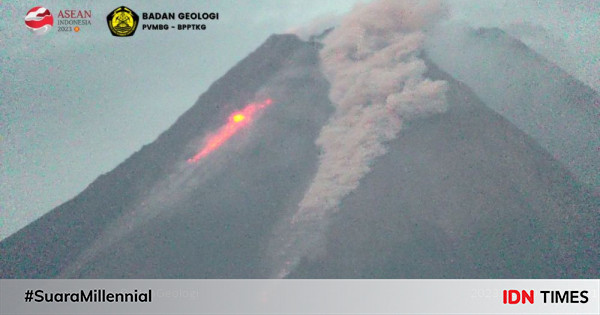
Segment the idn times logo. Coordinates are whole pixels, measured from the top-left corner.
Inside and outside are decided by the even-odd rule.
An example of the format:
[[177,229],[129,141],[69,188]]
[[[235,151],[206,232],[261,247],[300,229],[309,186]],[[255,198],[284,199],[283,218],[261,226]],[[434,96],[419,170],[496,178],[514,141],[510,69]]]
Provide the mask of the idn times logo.
[[[548,304],[584,304],[589,302],[589,291],[585,290],[568,290],[564,291],[558,290],[540,290],[538,293],[538,302],[540,302],[540,296],[541,298],[541,303]],[[522,290],[511,289],[507,290],[503,290],[502,300],[504,304],[534,304],[536,299],[534,290]]]

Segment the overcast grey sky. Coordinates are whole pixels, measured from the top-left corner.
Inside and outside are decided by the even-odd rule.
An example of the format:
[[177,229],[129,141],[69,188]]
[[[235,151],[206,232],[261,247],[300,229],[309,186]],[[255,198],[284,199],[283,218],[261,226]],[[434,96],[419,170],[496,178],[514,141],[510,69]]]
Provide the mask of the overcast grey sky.
[[[345,14],[356,0],[266,1],[95,1],[0,1],[0,68],[2,73],[0,83],[0,240],[48,211],[78,194],[100,174],[108,172],[142,146],[151,142],[193,104],[211,83],[262,43],[270,34],[283,32],[325,14]],[[597,90],[600,86],[597,75],[600,71],[598,59],[599,2],[505,1],[450,1],[451,19],[463,20],[474,26],[500,26],[519,36],[527,43]],[[207,22],[208,30],[181,32],[139,31],[131,38],[116,38],[110,35],[104,19],[113,8],[126,4],[138,13],[164,11],[219,12],[220,20]],[[56,16],[60,9],[92,9],[92,25],[75,34],[57,32],[57,24],[46,36],[35,36],[25,27],[23,19],[29,8],[42,4]]]

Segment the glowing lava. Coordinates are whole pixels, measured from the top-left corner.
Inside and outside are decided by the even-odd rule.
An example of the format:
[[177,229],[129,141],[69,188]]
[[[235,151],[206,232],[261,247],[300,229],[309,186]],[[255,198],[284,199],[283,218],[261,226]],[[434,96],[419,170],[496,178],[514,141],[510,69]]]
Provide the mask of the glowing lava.
[[245,116],[242,114],[235,114],[237,115],[233,116],[233,121],[236,123],[240,122],[245,119]]
[[261,103],[251,103],[242,109],[233,113],[229,116],[227,124],[218,129],[214,134],[209,135],[205,142],[204,147],[193,157],[187,160],[189,164],[197,162],[217,149],[242,128],[250,124],[256,113],[272,104],[272,99],[267,99]]

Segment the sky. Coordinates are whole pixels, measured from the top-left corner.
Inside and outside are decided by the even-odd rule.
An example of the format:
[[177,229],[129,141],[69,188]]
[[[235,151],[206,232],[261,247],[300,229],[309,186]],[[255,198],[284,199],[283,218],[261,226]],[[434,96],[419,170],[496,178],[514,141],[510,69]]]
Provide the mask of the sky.
[[[329,0],[289,1],[281,0],[259,1],[179,1],[175,3],[160,1],[11,1],[0,0],[0,216],[0,239],[4,238],[82,191],[98,176],[111,170],[144,145],[150,143],[173,123],[214,81],[261,44],[270,34],[286,32],[324,15],[341,15],[349,11],[357,1]],[[592,87],[600,91],[597,75],[600,71],[598,39],[600,4],[592,1],[449,1],[449,18],[475,26],[501,26]],[[137,12],[219,12],[220,20],[207,22],[207,30],[181,32],[139,31],[131,38],[114,38],[106,28],[105,17],[112,9],[125,4]],[[84,9],[92,11],[92,25],[75,34],[57,32],[57,25],[45,36],[35,36],[25,26],[23,18],[29,9],[42,4],[56,16],[60,9]]]

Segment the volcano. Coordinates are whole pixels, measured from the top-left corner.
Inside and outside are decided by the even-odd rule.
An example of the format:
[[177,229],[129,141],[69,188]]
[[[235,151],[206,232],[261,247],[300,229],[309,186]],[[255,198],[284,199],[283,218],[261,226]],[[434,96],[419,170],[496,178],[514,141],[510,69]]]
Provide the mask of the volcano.
[[[102,175],[77,196],[0,242],[0,277],[6,278],[272,278],[278,270],[273,245],[279,236],[277,227],[291,219],[319,168],[320,147],[314,143],[335,110],[329,96],[330,84],[321,71],[319,53],[323,45],[316,40],[304,41],[293,35],[272,35],[266,42],[215,82],[173,126],[107,174]],[[360,179],[359,186],[342,199],[336,212],[323,219],[318,244],[304,254],[286,277],[293,278],[599,278],[600,257],[600,199],[589,184],[583,182],[530,135],[483,102],[470,87],[443,70],[423,51],[420,55],[427,67],[426,78],[447,81],[446,111],[408,121],[395,139],[385,142],[387,151],[374,159],[368,173]],[[206,137],[223,126],[230,115],[267,98],[274,102],[249,124],[196,163],[186,163],[201,149]],[[599,97],[570,76],[562,88],[578,94],[563,106],[581,106],[582,99],[593,105]],[[497,44],[512,45],[516,40],[496,29]],[[560,70],[532,52],[527,56],[556,71]],[[470,40],[490,41],[485,31]]]

